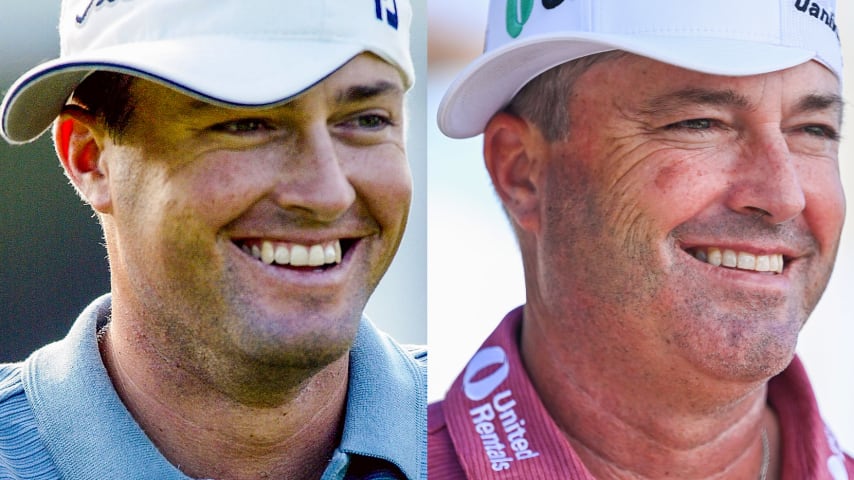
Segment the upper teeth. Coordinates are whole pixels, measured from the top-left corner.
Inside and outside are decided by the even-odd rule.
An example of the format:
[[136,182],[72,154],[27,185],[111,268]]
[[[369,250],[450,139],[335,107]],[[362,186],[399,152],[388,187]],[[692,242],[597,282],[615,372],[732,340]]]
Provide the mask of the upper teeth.
[[695,249],[694,256],[698,259],[713,265],[752,271],[782,273],[784,266],[783,254],[778,254],[756,255],[744,252],[739,252],[729,249],[723,249],[712,247],[707,249]]
[[242,249],[247,253],[267,264],[272,264],[298,266],[321,266],[327,264],[337,264],[342,262],[342,248],[339,240],[332,241],[324,244],[304,245],[300,244],[276,242],[266,240],[251,245],[243,244]]

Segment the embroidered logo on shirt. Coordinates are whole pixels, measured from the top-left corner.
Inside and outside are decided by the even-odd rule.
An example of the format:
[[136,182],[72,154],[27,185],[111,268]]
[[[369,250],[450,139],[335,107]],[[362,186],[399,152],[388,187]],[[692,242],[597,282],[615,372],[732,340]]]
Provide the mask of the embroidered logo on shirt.
[[541,454],[533,449],[526,437],[525,420],[518,415],[514,408],[517,404],[510,389],[506,389],[495,393],[510,374],[510,365],[505,351],[500,346],[491,346],[482,349],[476,353],[467,366],[463,378],[463,390],[468,399],[479,403],[491,396],[489,400],[469,410],[469,414],[475,430],[480,437],[482,445],[494,471],[510,470],[514,462],[537,457]]
[[832,452],[832,456],[827,459],[827,466],[833,480],[849,480],[849,478],[845,464],[845,457],[837,440],[833,434],[825,424],[825,434]]

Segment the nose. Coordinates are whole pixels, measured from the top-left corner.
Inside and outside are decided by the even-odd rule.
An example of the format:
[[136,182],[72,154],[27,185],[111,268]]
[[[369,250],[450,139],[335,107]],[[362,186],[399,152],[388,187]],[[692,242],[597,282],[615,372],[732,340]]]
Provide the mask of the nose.
[[326,222],[337,219],[352,206],[356,197],[356,192],[349,179],[335,142],[324,123],[303,131],[283,155],[287,157],[283,163],[284,167],[273,193],[276,202],[281,208],[299,213],[314,220]]
[[767,222],[774,224],[784,223],[800,214],[806,206],[805,196],[794,160],[782,132],[778,131],[763,134],[745,147],[733,173],[728,202],[731,209],[742,214],[761,217]]

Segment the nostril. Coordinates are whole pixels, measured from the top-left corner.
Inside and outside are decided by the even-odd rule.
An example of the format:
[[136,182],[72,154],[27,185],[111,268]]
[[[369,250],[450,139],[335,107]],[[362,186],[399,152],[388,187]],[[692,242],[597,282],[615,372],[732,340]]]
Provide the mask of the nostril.
[[744,210],[749,213],[752,218],[756,219],[760,219],[763,217],[770,217],[773,215],[766,210],[757,207],[747,206]]

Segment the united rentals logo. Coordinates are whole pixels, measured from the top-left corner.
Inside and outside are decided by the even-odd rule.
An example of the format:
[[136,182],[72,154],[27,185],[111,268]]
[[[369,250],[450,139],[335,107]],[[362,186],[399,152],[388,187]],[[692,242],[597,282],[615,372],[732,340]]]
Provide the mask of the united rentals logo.
[[492,469],[497,472],[511,469],[514,461],[521,461],[537,457],[541,454],[534,450],[526,437],[525,421],[514,409],[517,405],[511,390],[507,389],[494,393],[509,376],[510,366],[505,352],[500,346],[491,346],[482,349],[476,353],[467,366],[463,378],[463,391],[470,401],[481,402],[491,396],[489,400],[469,410],[474,429],[480,437],[484,452],[490,461]]
[[833,480],[849,480],[849,476],[845,464],[845,456],[837,440],[826,424],[825,427],[825,434],[831,450],[831,455],[827,460],[827,468]]
[[392,27],[397,30],[398,28],[398,12],[396,2],[396,0],[375,0],[375,12],[378,20],[385,21]]
[[837,38],[839,38],[839,34],[836,22],[835,21],[835,12],[826,9],[813,0],[795,0],[794,6],[798,11],[806,13],[822,22],[836,34]]

